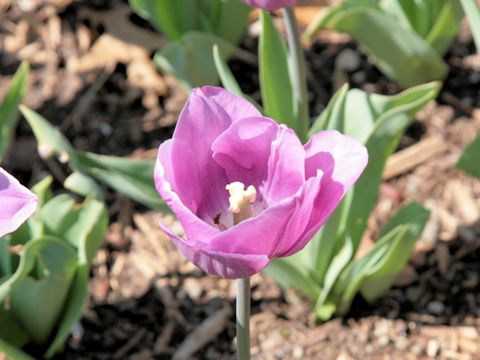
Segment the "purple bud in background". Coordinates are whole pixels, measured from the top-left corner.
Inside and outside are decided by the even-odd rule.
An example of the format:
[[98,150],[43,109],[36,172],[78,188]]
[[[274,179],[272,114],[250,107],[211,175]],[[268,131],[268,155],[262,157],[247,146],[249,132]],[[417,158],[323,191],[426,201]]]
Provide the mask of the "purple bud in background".
[[266,267],[271,259],[291,255],[302,249],[327,220],[348,190],[360,176],[368,161],[367,149],[355,140],[336,131],[322,131],[313,136],[305,146],[301,143],[294,131],[262,115],[251,103],[219,87],[204,87],[193,90],[180,116],[172,139],[160,145],[155,171],[155,184],[158,191],[184,227],[186,239],[181,238],[163,224],[161,226],[182,253],[195,264],[207,272],[227,278],[246,278]]
[[269,11],[274,11],[281,8],[286,7],[292,6],[298,1],[296,0],[241,0],[246,3],[252,7],[265,9]]
[[2,168],[0,168],[0,236],[3,236],[14,231],[28,219],[35,210],[37,205],[37,197],[32,192],[22,185],[12,176]]

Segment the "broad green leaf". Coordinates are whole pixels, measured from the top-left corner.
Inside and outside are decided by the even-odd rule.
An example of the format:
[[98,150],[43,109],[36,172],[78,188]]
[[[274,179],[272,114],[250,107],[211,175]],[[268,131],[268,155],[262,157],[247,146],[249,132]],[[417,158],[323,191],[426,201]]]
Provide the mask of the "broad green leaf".
[[163,201],[160,197],[154,186],[153,178],[154,160],[140,160],[94,154],[92,153],[82,153],[78,155],[81,168],[84,172],[134,200],[148,207],[170,213],[168,206]]
[[81,316],[84,302],[87,296],[88,276],[88,268],[86,264],[79,264],[76,271],[75,277],[70,289],[68,297],[66,301],[65,310],[58,327],[58,331],[56,334],[45,355],[47,359],[52,357],[63,345],[65,339],[69,336],[72,329],[75,324]]
[[285,124],[296,131],[299,136],[303,135],[299,133],[300,125],[295,122],[294,101],[291,82],[289,74],[289,59],[285,42],[278,32],[273,23],[271,16],[266,12],[262,10],[261,15],[262,30],[259,42],[259,61],[260,83],[264,110],[267,116],[271,117],[281,123]]
[[[410,89],[394,97],[377,98],[377,107],[382,103],[384,111],[375,121],[374,127],[366,142],[366,146],[370,156],[368,165],[360,179],[354,186],[352,204],[349,210],[347,228],[356,249],[366,227],[367,222],[374,205],[382,178],[383,171],[387,160],[397,147],[402,135],[406,129],[414,121],[414,114],[424,106],[437,95],[440,86],[437,82]],[[362,116],[358,112],[356,116]]]
[[217,19],[215,27],[215,33],[219,36],[228,41],[233,45],[237,44],[244,33],[250,9],[246,4],[239,0],[221,0],[223,1],[215,1],[221,4],[217,15]]
[[478,3],[474,0],[460,0],[468,20],[474,39],[477,50],[477,52],[480,52],[480,9]]
[[458,162],[457,167],[471,175],[480,178],[480,135],[477,136],[466,148],[460,158]]
[[72,146],[61,132],[39,114],[32,110],[22,105],[20,109],[33,131],[38,142],[38,146],[43,148],[43,151],[52,152],[61,158],[70,162],[75,166],[76,160],[75,156],[76,156],[75,152]]
[[50,176],[46,176],[36,184],[31,189],[33,193],[37,195],[38,199],[38,208],[41,208],[46,203],[50,200],[51,200],[53,196],[53,191],[52,193],[51,187],[53,180],[54,179]]
[[171,40],[178,40],[182,35],[188,31],[196,29],[195,23],[192,23],[193,20],[192,15],[192,0],[162,0],[158,1],[146,0],[129,0],[130,4],[134,11],[148,20],[167,37]]
[[4,353],[8,358],[10,360],[36,360],[16,347],[10,344],[1,338],[0,339],[0,353]]
[[[21,327],[11,312],[4,309],[4,305],[0,303],[0,341],[6,341],[11,345],[20,348],[28,342],[30,338],[26,331]],[[0,344],[0,355],[2,348]]]
[[21,102],[27,91],[29,70],[28,64],[24,62],[20,66],[15,74],[4,98],[0,105],[0,161],[1,161],[6,151],[15,129],[19,117],[18,106]]
[[401,240],[397,244],[393,244],[389,252],[369,273],[360,289],[361,294],[367,301],[372,302],[381,296],[389,289],[395,278],[407,263],[410,257],[416,242],[420,236],[429,218],[430,212],[417,203],[411,203],[402,209],[390,220],[382,231],[379,242],[381,242],[383,237],[387,236],[399,226],[406,225],[407,230]]
[[169,212],[169,209],[161,199],[154,187],[153,178],[154,160],[139,160],[120,157],[101,155],[85,152],[76,151],[64,136],[56,128],[40,115],[32,110],[23,107],[22,111],[33,130],[38,142],[50,147],[57,155],[62,160],[67,160],[73,169],[90,176],[146,206],[159,210]]
[[389,256],[389,251],[396,248],[409,229],[406,225],[400,225],[390,232],[374,245],[371,251],[359,260],[355,260],[349,264],[348,268],[344,270],[338,279],[333,290],[333,297],[337,305],[337,313],[342,314],[346,313],[349,309],[353,299],[362,286],[365,279],[377,266],[381,262],[384,257]]
[[313,136],[316,133],[323,130],[337,130],[341,132],[345,132],[344,120],[345,116],[344,113],[345,107],[345,103],[349,89],[349,84],[344,84],[334,95],[329,102],[327,106],[314,122],[308,133],[309,138]]
[[77,264],[77,258],[74,249],[64,241],[51,237],[45,237],[34,242],[40,244],[35,253],[35,266],[41,266],[42,271],[34,277],[28,274],[16,282],[10,294],[11,300],[11,311],[36,343],[43,344],[49,337],[62,312],[75,272]]
[[420,36],[414,32],[399,26],[395,18],[379,9],[359,7],[354,4],[350,7],[333,15],[325,26],[330,29],[347,33],[353,37],[366,51],[374,57],[379,68],[388,76],[406,87],[420,84],[429,81],[442,79],[446,76],[448,68],[439,54]]
[[313,300],[318,296],[320,290],[319,286],[309,275],[306,267],[296,261],[295,255],[285,258],[274,259],[264,271],[268,275],[274,278],[282,287],[287,288],[292,287],[304,293]]
[[102,190],[98,184],[92,178],[85,174],[77,171],[78,172],[74,172],[67,177],[64,182],[64,187],[72,192],[83,196],[87,196],[92,197],[96,199],[103,200],[103,194]]
[[450,46],[457,36],[460,29],[461,22],[464,16],[461,5],[457,0],[447,0],[435,20],[435,24],[431,27],[426,39],[426,40],[438,53],[443,54],[448,50]]
[[221,57],[224,59],[228,58],[234,50],[234,46],[225,40],[212,34],[192,31],[185,34],[178,40],[169,44],[164,48],[155,54],[154,61],[159,68],[181,80],[185,87],[190,88],[206,85],[214,85],[218,83],[218,78],[213,57],[212,50],[215,43],[219,48]]
[[[12,272],[11,256],[9,250],[10,243],[9,242],[6,238],[1,238],[0,236],[0,279],[4,277],[5,276],[10,276]],[[0,335],[1,337],[1,332]]]

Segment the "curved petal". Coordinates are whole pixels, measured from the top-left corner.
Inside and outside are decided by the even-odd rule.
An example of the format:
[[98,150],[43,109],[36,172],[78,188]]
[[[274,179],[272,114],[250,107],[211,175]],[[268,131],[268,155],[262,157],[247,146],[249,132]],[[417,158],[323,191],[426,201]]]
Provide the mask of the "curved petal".
[[[295,208],[295,197],[290,197],[279,203],[266,209],[258,215],[252,218],[245,220],[238,224],[218,234],[212,238],[209,247],[223,252],[256,255],[264,255],[272,258],[276,249],[284,234],[286,226]],[[295,241],[295,239],[291,239],[288,241]]]
[[174,243],[179,251],[186,257],[196,265],[208,273],[230,279],[246,278],[264,269],[269,263],[268,256],[244,254],[228,253],[216,250],[210,250],[205,248],[197,241],[185,240],[179,237],[164,224],[160,224],[161,228],[170,238]]
[[[189,206],[185,204],[176,192],[174,186],[178,186],[179,182],[184,180],[184,174],[181,169],[176,169],[180,172],[175,173],[174,166],[181,166],[184,162],[172,162],[172,147],[175,140],[170,140],[165,142],[160,146],[154,172],[154,178],[156,189],[167,204],[175,214],[181,223],[185,231],[188,236],[194,235],[197,240],[205,242],[217,234],[219,230],[211,226],[198,217]],[[199,190],[194,187],[196,183],[192,173],[192,194]],[[197,206],[194,202],[189,205],[194,208]]]
[[[201,89],[194,89],[191,94],[181,114],[173,136],[173,144],[171,148],[171,155],[174,173],[179,169],[187,170],[176,176],[176,186],[175,190],[179,196],[192,211],[202,219],[210,221],[217,215],[219,209],[228,207],[228,199],[225,195],[225,186],[228,182],[224,171],[212,158],[213,153],[211,147],[216,138],[228,128],[232,123],[230,116]],[[197,189],[192,193],[192,187]]]
[[0,168],[0,237],[12,232],[16,230],[21,224],[27,220],[30,215],[35,211],[37,204],[37,197],[32,192],[22,185],[12,176],[2,168]]
[[346,189],[350,188],[363,171],[368,162],[368,156],[367,149],[357,141],[337,131],[332,130],[319,132],[313,136],[305,146],[306,157],[305,162],[305,174],[307,179],[312,176],[316,176],[318,168],[320,169],[335,181],[343,184]]
[[292,196],[298,191],[305,181],[305,151],[303,146],[294,131],[288,128],[284,125],[279,125],[276,138],[271,145],[271,150],[268,165],[268,174],[264,187],[260,190],[268,203],[272,204],[288,197]]
[[244,118],[255,117],[261,117],[262,115],[255,106],[243,98],[233,94],[220,87],[206,86],[195,90],[198,95],[201,94],[210,101],[215,103],[219,108],[223,109],[230,118],[234,122]]
[[224,169],[228,178],[229,182],[240,181],[246,185],[253,185],[258,189],[267,176],[267,166],[270,154],[271,144],[275,138],[278,126],[273,120],[263,117],[255,117],[242,119],[235,122],[224,132],[219,136],[212,146],[214,160]]

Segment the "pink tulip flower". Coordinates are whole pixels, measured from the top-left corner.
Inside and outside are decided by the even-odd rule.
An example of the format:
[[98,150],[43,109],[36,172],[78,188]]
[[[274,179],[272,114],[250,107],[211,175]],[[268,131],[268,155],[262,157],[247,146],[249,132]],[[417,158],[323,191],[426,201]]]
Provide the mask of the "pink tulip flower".
[[30,215],[35,211],[37,204],[37,197],[21,184],[12,176],[2,168],[0,168],[0,237],[5,235],[14,231],[27,220]]
[[246,3],[252,7],[265,9],[269,11],[274,11],[281,8],[285,7],[292,6],[298,1],[296,0],[241,0]]
[[249,102],[218,87],[204,87],[193,90],[180,116],[172,139],[160,145],[155,171],[155,184],[158,191],[184,227],[186,239],[180,237],[163,224],[162,228],[186,257],[208,273],[227,278],[245,278],[265,268],[273,258],[289,256],[302,249],[330,216],[346,192],[363,172],[368,160],[366,148],[356,141],[335,131],[318,132],[304,147],[293,130],[264,116]]

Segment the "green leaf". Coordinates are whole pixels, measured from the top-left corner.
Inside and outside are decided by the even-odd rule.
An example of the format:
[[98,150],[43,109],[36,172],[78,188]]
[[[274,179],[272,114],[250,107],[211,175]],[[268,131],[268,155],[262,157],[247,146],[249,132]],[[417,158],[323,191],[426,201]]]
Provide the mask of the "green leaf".
[[87,296],[88,276],[88,268],[86,264],[79,264],[76,271],[75,278],[70,289],[68,297],[66,301],[65,310],[58,327],[58,331],[56,334],[45,355],[46,358],[50,358],[62,347],[65,340],[70,334],[73,327],[81,316],[84,302]]
[[262,11],[261,16],[262,30],[259,42],[259,61],[260,83],[262,95],[263,105],[266,115],[282,123],[295,130],[301,137],[300,128],[300,124],[297,124],[295,120],[294,104],[292,88],[289,72],[289,59],[285,43],[275,27],[271,17],[267,12]]
[[168,207],[160,197],[155,188],[153,178],[154,160],[141,160],[101,155],[90,153],[82,153],[78,156],[81,169],[86,173],[132,199],[148,207],[169,213],[171,212]]
[[216,18],[215,33],[216,34],[234,45],[238,43],[244,32],[250,11],[250,7],[239,0],[226,0],[218,1],[215,2],[220,2],[221,6]]
[[224,59],[220,56],[219,47],[215,44],[213,48],[213,55],[216,69],[221,81],[224,88],[236,95],[244,98],[251,102],[261,113],[263,111],[259,104],[253,100],[250,96],[245,95],[242,91],[235,78]]
[[349,88],[349,84],[344,84],[334,95],[329,102],[325,109],[318,117],[315,121],[310,129],[308,134],[309,138],[319,131],[326,130],[337,130],[341,132],[345,131],[344,121],[345,115],[344,116],[345,104]]
[[355,260],[349,264],[348,268],[344,270],[335,285],[332,296],[337,305],[337,313],[344,314],[348,311],[355,296],[360,289],[365,279],[388,254],[391,249],[395,249],[396,247],[408,230],[406,225],[400,225],[390,232],[379,241],[375,245],[371,251],[359,260]]
[[[366,146],[370,156],[368,165],[363,174],[353,189],[352,205],[349,211],[347,226],[355,248],[359,243],[367,224],[367,220],[373,208],[378,192],[387,158],[395,151],[406,128],[413,122],[415,113],[423,107],[438,94],[440,83],[431,83],[412,88],[392,97],[379,97],[371,95],[371,103],[378,109],[384,110],[374,121],[374,127],[366,142]],[[357,110],[355,118],[362,118],[362,114]],[[352,104],[352,113],[356,104]],[[347,117],[350,111],[346,111]]]
[[301,263],[297,262],[295,255],[285,258],[274,259],[264,271],[269,276],[273,277],[282,287],[287,288],[292,287],[302,292],[312,299],[315,299],[318,295],[320,291],[319,285],[312,279],[306,271],[306,267],[302,266]]
[[[9,250],[10,243],[9,242],[6,238],[0,238],[0,279],[6,276],[10,276],[12,272],[11,256]],[[1,337],[1,332],[0,335]]]
[[143,0],[129,0],[130,4],[134,11],[148,20],[167,37],[171,40],[178,40],[182,35],[188,31],[196,29],[196,27],[193,21],[191,12],[192,6],[191,0],[163,0],[159,1]]
[[480,52],[480,9],[478,3],[474,0],[460,0],[468,20],[474,39],[477,50],[477,52]]
[[475,177],[480,178],[480,135],[477,136],[466,148],[460,158],[457,164],[457,167],[462,170]]
[[92,178],[85,174],[77,171],[78,172],[74,172],[67,177],[64,182],[64,187],[74,193],[78,194],[82,196],[87,196],[92,197],[99,200],[103,200],[103,194],[102,190],[98,184]]
[[51,189],[52,181],[53,183],[53,178],[50,176],[46,176],[31,188],[32,192],[37,195],[38,199],[38,208],[40,208],[53,197],[53,193]]
[[[3,305],[0,305],[0,324],[3,324],[0,327],[0,341],[6,341],[11,345],[20,348],[28,342],[30,338],[27,332],[19,325],[17,320],[9,311],[5,310]],[[0,344],[0,355],[2,348]]]
[[26,93],[28,88],[28,81],[29,69],[28,64],[25,62],[21,64],[11,82],[3,101],[0,105],[0,162],[4,156],[17,124],[19,116],[18,107]]
[[47,152],[52,152],[62,159],[71,162],[75,167],[76,161],[76,153],[72,146],[63,134],[55,127],[39,114],[32,110],[22,105],[20,109],[23,115],[26,119],[32,129],[42,151]]
[[43,344],[49,337],[62,312],[65,300],[75,273],[77,262],[76,254],[72,247],[63,241],[52,237],[45,237],[34,242],[40,244],[34,253],[35,261],[35,266],[40,266],[40,273],[33,277],[34,274],[30,272],[16,282],[10,294],[11,298],[11,311],[36,343]]
[[163,49],[155,54],[154,61],[159,68],[181,80],[185,87],[190,88],[206,85],[214,85],[218,83],[218,78],[213,58],[212,49],[215,44],[219,47],[221,57],[224,59],[228,58],[234,51],[234,46],[225,40],[212,34],[192,31],[185,34],[178,40],[170,43]]
[[334,16],[331,16],[325,26],[330,29],[347,33],[360,43],[363,49],[374,57],[378,66],[386,75],[395,80],[405,87],[416,85],[429,81],[444,79],[449,69],[439,54],[417,33],[399,26],[395,18],[382,10],[369,7],[357,6],[355,2],[350,2],[348,7],[336,12]]
[[32,110],[23,107],[22,112],[31,126],[37,140],[40,144],[49,147],[61,160],[69,162],[73,169],[85,175],[88,175],[120,192],[146,206],[159,210],[170,212],[168,208],[157,193],[154,186],[153,179],[154,160],[141,160],[110,156],[101,155],[85,152],[76,151],[64,136],[56,128],[40,115]]
[[21,351],[21,350],[5,341],[1,338],[0,339],[0,353],[4,353],[8,358],[10,360],[36,360],[24,352]]
[[402,209],[390,220],[382,231],[379,242],[382,242],[382,237],[388,237],[388,234],[393,231],[399,226],[406,225],[407,230],[401,239],[396,243],[392,245],[389,251],[373,269],[369,273],[360,289],[361,294],[367,301],[372,302],[384,294],[389,289],[397,275],[404,268],[410,257],[416,242],[420,236],[429,218],[430,212],[417,203],[411,203]]

